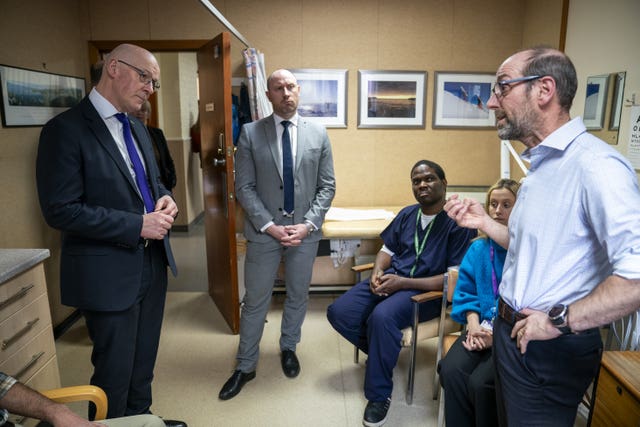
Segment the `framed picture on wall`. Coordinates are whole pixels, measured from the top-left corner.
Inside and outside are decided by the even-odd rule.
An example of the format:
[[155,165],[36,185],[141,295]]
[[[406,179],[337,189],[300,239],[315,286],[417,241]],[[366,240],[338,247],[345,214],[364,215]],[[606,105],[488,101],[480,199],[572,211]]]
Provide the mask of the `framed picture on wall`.
[[85,94],[85,79],[81,78],[26,69],[4,65],[0,65],[0,92],[2,100],[2,123],[4,127],[41,126],[53,117],[80,102]]
[[348,71],[344,69],[294,69],[290,71],[295,75],[301,89],[298,110],[300,116],[316,121],[329,128],[347,128],[347,110],[346,106],[347,82]]
[[358,128],[425,128],[425,100],[427,72],[423,71],[383,71],[359,70],[358,83]]
[[434,77],[434,103],[432,128],[495,128],[495,117],[493,111],[486,106],[491,95],[492,86],[496,79],[495,75],[490,73],[468,72],[457,72],[437,71]]
[[607,90],[609,75],[605,75],[591,76],[587,78],[586,95],[583,119],[585,125],[588,130],[599,130],[603,128],[607,97]]
[[613,86],[614,84],[612,100],[611,113],[609,125],[609,130],[619,130],[621,113],[623,102],[623,98],[626,75],[626,72],[619,72],[613,74]]

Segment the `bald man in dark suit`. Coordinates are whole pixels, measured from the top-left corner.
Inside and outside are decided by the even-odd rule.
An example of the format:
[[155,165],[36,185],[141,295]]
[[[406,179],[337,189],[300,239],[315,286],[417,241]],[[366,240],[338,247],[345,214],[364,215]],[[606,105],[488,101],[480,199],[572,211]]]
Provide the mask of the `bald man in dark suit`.
[[[36,176],[41,209],[47,224],[62,232],[61,265],[61,289],[62,303],[79,309],[84,316],[93,345],[92,362],[95,370],[90,382],[105,389],[109,401],[108,418],[149,413],[151,404],[151,384],[158,347],[167,287],[167,266],[177,275],[168,235],[179,209],[168,190],[162,185],[147,131],[138,120],[122,113],[136,110],[158,87],[159,65],[151,53],[137,46],[125,44],[115,48],[105,60],[100,81],[78,105],[52,119],[42,129],[37,157]],[[91,405],[89,416],[93,419],[95,409]],[[186,425],[182,423],[167,422],[168,425]]]

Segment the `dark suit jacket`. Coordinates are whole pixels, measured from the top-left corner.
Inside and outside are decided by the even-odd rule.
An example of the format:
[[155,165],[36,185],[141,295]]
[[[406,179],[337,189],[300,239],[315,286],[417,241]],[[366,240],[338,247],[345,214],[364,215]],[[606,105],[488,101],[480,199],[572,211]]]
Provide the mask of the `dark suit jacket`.
[[[42,129],[37,155],[36,178],[41,209],[47,223],[62,232],[61,275],[61,295],[63,304],[93,311],[118,311],[128,308],[135,302],[141,283],[144,249],[144,243],[140,236],[144,204],[125,162],[106,126],[89,99],[85,97],[78,105],[53,118]],[[130,118],[132,131],[141,149],[147,168],[154,200],[171,193],[161,184],[149,137],[142,123]],[[167,235],[164,240],[165,256],[161,262],[168,262],[176,275],[175,266]]]
[[171,191],[177,184],[175,166],[170,154],[169,148],[163,132],[161,129],[147,126],[152,142],[155,156],[160,173],[162,182],[165,188]]

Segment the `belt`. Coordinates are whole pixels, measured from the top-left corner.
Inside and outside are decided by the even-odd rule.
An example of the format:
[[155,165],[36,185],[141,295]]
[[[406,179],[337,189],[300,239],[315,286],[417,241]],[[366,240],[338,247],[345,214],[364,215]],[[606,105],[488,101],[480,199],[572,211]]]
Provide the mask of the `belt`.
[[525,319],[527,316],[515,310],[510,306],[500,297],[498,304],[498,313],[501,318],[511,325],[515,324],[517,321]]

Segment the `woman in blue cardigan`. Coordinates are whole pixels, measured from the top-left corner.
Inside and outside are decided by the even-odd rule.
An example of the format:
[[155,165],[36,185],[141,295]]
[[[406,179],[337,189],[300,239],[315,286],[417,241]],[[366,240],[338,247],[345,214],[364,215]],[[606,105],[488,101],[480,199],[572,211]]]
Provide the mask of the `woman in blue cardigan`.
[[[492,356],[492,324],[495,319],[499,284],[507,251],[485,236],[476,239],[467,250],[459,269],[459,275],[454,295],[451,315],[454,320],[467,326],[466,330],[455,342],[439,366],[440,380],[444,389],[446,424],[450,426],[498,426],[494,379],[494,370]],[[501,179],[487,193],[486,208],[493,219],[506,225],[515,201],[519,185],[515,180]]]

